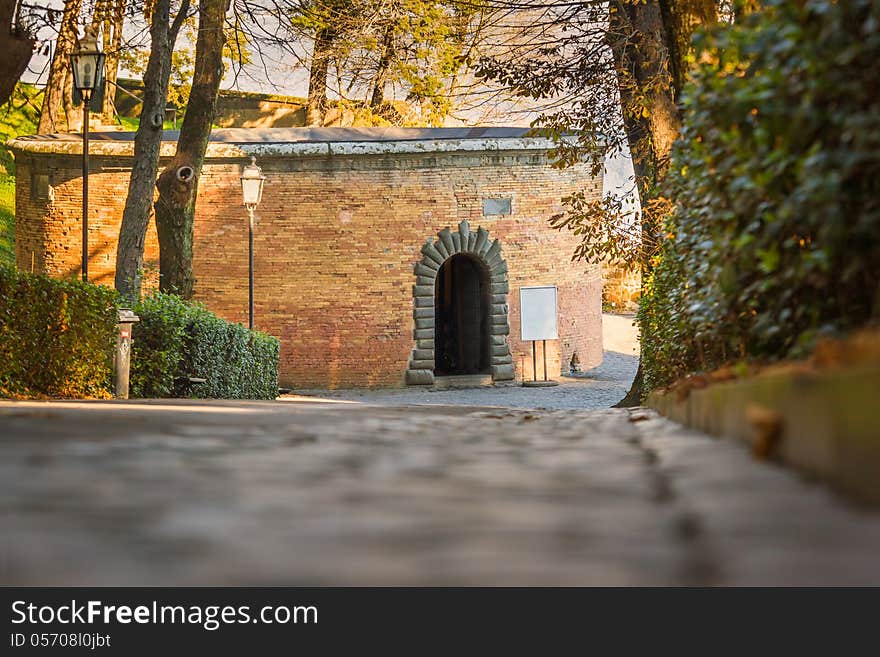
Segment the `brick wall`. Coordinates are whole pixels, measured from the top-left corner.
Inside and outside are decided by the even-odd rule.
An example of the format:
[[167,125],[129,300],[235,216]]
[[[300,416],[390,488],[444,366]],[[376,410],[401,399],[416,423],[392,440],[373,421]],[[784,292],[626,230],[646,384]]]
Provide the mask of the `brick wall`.
[[[82,216],[82,178],[81,159],[40,154],[26,154],[19,152],[16,156],[17,173],[16,180],[16,260],[18,269],[60,277],[81,277]],[[127,159],[92,158],[89,179],[89,277],[91,282],[114,286],[116,248],[122,212],[127,194],[130,163]],[[155,225],[151,220],[145,240],[144,267],[146,288],[158,288],[158,242]],[[31,189],[33,174],[48,175],[50,184],[49,197],[35,197]]]
[[605,265],[603,269],[603,303],[617,311],[632,311],[636,309],[641,292],[641,272],[637,269],[627,269],[616,265],[609,266]]
[[[548,366],[551,376],[561,373],[576,350],[585,369],[601,361],[601,276],[599,267],[570,261],[577,237],[548,228],[546,219],[560,210],[559,198],[582,187],[599,196],[602,182],[578,167],[560,172],[549,167],[542,152],[447,153],[313,157],[263,157],[259,162],[268,178],[257,218],[255,241],[255,326],[282,340],[280,384],[293,387],[401,386],[413,343],[412,294],[414,263],[421,259],[420,247],[440,230],[468,219],[473,231],[482,226],[500,243],[509,268],[510,346],[518,378],[532,376],[530,346],[519,341],[519,286],[556,284],[559,288],[559,340],[548,342]],[[58,276],[79,275],[81,186],[78,158],[65,154],[18,153],[16,248],[18,267]],[[208,159],[200,184],[195,243],[196,298],[229,321],[247,322],[247,215],[241,204],[239,178],[244,159]],[[112,285],[116,238],[129,179],[126,158],[93,157],[90,178],[90,273],[93,281]],[[55,197],[48,200],[31,200],[30,173],[48,171]],[[512,215],[483,217],[483,197],[512,197]],[[152,223],[145,244],[145,264],[155,272],[158,248]]]

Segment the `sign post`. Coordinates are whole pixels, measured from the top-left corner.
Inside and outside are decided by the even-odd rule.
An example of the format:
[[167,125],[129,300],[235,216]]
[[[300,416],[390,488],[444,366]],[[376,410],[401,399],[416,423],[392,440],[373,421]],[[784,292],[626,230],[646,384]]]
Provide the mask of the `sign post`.
[[[558,329],[557,286],[530,286],[532,287],[520,287],[521,340],[532,342],[533,371],[533,381],[523,380],[522,386],[558,386],[558,381],[548,380],[546,356],[546,340],[558,339]],[[543,367],[544,375],[540,382],[537,377],[537,363],[536,344],[539,339],[542,343]]]

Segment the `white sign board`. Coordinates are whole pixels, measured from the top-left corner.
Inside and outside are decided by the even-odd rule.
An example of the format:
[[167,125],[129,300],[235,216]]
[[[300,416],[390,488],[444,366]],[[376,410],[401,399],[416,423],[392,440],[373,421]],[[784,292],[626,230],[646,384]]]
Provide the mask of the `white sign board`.
[[557,286],[552,286],[520,287],[521,337],[522,341],[545,340],[558,339],[557,310]]

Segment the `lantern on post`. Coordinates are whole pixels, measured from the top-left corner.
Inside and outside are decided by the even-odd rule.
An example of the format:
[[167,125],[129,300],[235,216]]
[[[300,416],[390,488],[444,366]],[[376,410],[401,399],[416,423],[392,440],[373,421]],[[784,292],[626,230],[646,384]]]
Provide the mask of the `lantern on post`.
[[78,41],[77,49],[70,55],[74,86],[83,99],[83,134],[82,172],[83,180],[82,203],[82,257],[81,268],[83,281],[88,281],[88,184],[89,162],[89,129],[90,101],[102,77],[105,56],[99,47],[96,30],[87,26],[84,37]]
[[242,189],[243,205],[247,208],[249,216],[249,329],[254,329],[254,211],[261,201],[265,178],[260,167],[256,165],[256,159],[252,155],[250,164],[244,167],[240,178]]

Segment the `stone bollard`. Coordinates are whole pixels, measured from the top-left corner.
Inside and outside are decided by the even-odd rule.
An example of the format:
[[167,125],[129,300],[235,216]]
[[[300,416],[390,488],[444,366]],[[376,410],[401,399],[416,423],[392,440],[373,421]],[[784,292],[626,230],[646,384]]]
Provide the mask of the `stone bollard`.
[[114,360],[114,396],[118,399],[129,399],[129,382],[132,330],[133,323],[140,322],[139,318],[130,309],[118,309],[118,329],[117,342]]

